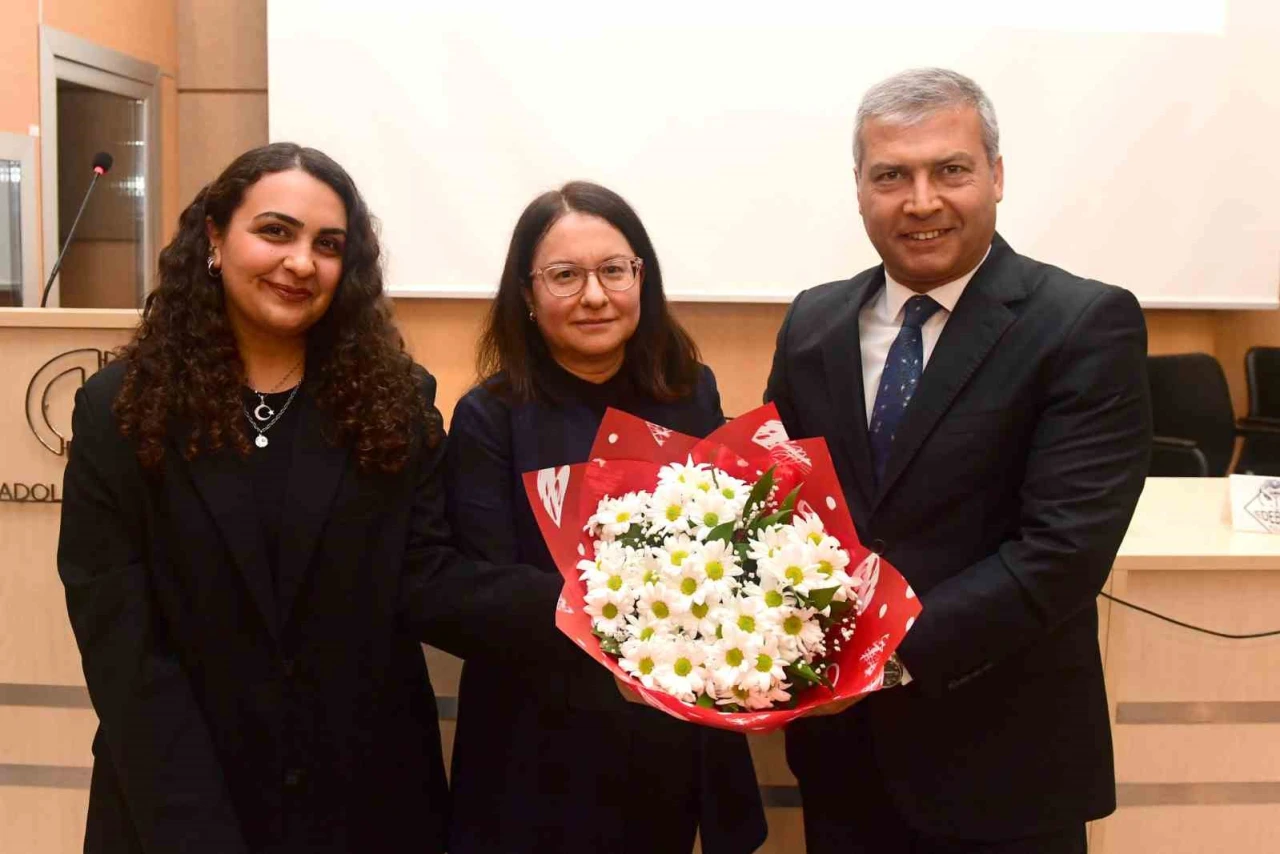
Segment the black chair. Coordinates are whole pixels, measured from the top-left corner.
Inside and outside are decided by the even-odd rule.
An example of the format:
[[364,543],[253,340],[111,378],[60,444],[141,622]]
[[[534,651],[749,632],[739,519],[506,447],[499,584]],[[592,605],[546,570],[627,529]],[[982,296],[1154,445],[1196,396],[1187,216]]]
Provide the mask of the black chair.
[[1280,475],[1280,347],[1254,347],[1247,351],[1245,361],[1249,414],[1237,422],[1237,431],[1245,438],[1236,470],[1241,473],[1264,475]]
[[1236,426],[1228,385],[1220,363],[1212,356],[1203,352],[1161,356],[1149,356],[1147,362],[1153,410],[1153,452],[1149,476],[1224,476],[1228,473],[1234,452]]

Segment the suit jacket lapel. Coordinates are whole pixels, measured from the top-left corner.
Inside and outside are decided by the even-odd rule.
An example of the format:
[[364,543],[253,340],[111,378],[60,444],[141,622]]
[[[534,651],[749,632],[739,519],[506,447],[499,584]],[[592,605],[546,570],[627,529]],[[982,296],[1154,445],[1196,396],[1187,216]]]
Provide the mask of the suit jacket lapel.
[[966,288],[946,324],[895,435],[891,451],[875,502],[879,504],[906,468],[936,424],[1015,318],[1005,303],[1022,297],[1025,293],[1016,271],[1017,257],[1006,243],[996,234],[990,255]]
[[861,494],[863,506],[870,507],[875,494],[875,481],[867,431],[867,420],[859,328],[859,312],[883,285],[884,275],[882,266],[855,277],[850,300],[832,321],[822,346],[823,362],[829,393],[838,423],[844,427],[827,440],[836,441],[843,447],[854,474],[854,484]]
[[[267,558],[261,525],[256,515],[256,505],[249,476],[243,461],[234,450],[225,449],[213,453],[203,452],[187,465],[194,484],[214,519],[259,611],[272,635],[277,637],[279,628],[272,574]],[[173,445],[169,452],[179,459],[177,447]]]
[[333,421],[315,405],[312,389],[305,388],[298,398],[299,414],[294,451],[285,492],[284,520],[280,532],[278,563],[279,614],[281,625],[287,623],[293,604],[304,581],[319,537],[328,518],[334,498],[349,462],[349,449],[331,444],[325,436]]

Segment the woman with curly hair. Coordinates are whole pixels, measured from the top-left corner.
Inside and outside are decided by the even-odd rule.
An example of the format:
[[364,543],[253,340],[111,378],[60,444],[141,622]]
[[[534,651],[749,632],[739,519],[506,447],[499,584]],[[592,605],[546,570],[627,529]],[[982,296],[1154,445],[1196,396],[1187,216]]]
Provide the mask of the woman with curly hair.
[[571,655],[552,622],[559,581],[529,567],[500,568],[465,560],[450,548],[441,478],[442,433],[432,378],[406,355],[383,293],[379,245],[371,215],[348,174],[323,153],[291,144],[274,144],[242,154],[184,210],[176,236],[160,255],[160,277],[132,343],[78,392],[65,486],[58,564],[89,690],[98,718],[85,848],[88,852],[431,852],[443,850],[447,802],[435,703],[419,642],[424,640],[476,660]]

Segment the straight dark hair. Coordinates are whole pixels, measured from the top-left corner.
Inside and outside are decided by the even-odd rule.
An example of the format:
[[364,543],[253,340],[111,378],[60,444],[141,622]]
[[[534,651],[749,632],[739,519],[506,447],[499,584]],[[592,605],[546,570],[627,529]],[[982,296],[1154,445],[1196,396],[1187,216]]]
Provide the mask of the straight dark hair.
[[524,293],[533,286],[532,265],[538,247],[548,230],[562,217],[572,212],[599,217],[618,229],[644,264],[639,321],[633,336],[627,341],[623,368],[638,391],[659,401],[668,402],[691,394],[697,382],[701,357],[692,339],[671,314],[664,290],[661,269],[651,241],[635,210],[618,194],[593,182],[575,181],[536,197],[521,214],[513,232],[497,294],[490,307],[478,347],[477,368],[480,381],[487,383],[504,373],[506,379],[493,388],[519,402],[528,402],[540,396],[534,372],[553,358],[528,309]]

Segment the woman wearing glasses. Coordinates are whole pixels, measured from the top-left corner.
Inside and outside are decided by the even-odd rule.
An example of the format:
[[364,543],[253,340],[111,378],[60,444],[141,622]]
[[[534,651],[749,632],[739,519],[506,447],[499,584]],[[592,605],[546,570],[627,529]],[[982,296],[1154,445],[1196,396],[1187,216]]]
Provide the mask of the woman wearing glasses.
[[[462,550],[490,561],[528,563],[556,573],[522,486],[522,472],[585,460],[606,407],[613,406],[683,433],[704,436],[723,422],[714,376],[698,362],[697,347],[669,313],[655,251],[638,216],[620,196],[599,185],[577,181],[537,197],[519,218],[479,348],[480,383],[456,407],[445,459],[451,521]],[[689,853],[699,829],[703,852],[750,852],[765,836],[764,818],[746,740],[740,735],[692,726],[623,699],[608,671],[583,654],[578,659],[519,669],[472,661],[463,670],[452,771],[453,807],[449,844],[451,854],[479,852],[635,852],[641,854]]]

